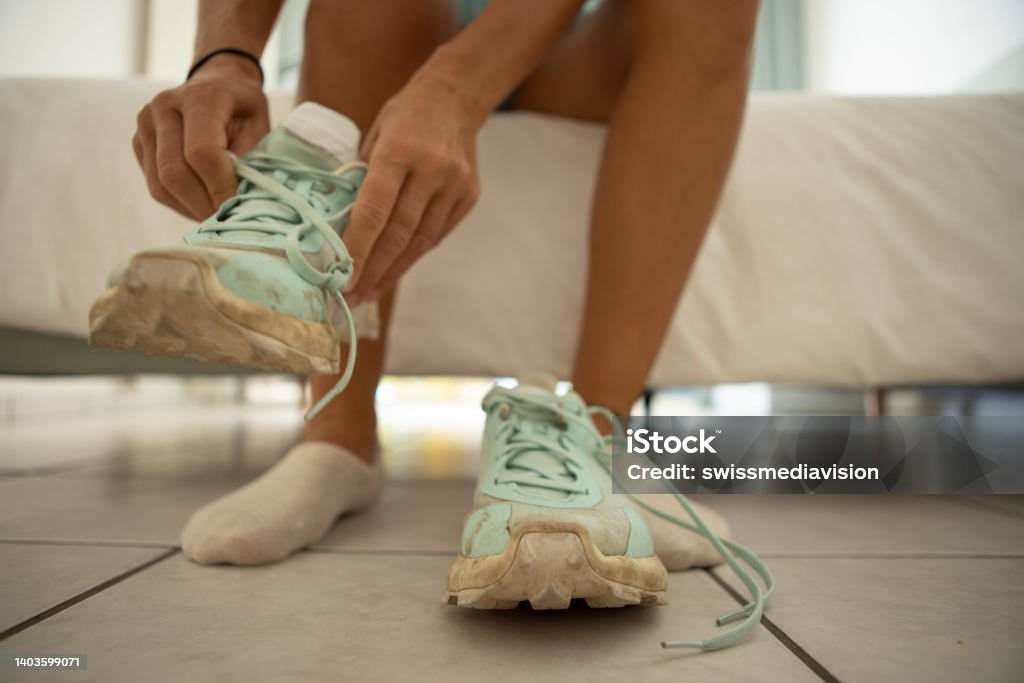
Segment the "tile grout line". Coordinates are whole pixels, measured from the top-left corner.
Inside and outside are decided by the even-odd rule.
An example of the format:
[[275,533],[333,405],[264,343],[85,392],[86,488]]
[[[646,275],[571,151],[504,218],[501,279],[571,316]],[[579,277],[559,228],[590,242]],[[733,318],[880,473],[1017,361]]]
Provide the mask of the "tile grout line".
[[382,549],[341,548],[319,547],[312,547],[304,550],[303,552],[330,554],[355,555],[375,555],[408,556],[453,557],[460,552],[457,550],[416,550]]
[[955,504],[983,510],[1019,519],[1024,518],[1024,511],[1019,511],[993,504],[983,500],[962,498],[958,496],[951,496],[947,500]]
[[34,467],[11,468],[0,473],[0,479],[14,479],[36,477],[45,477],[69,473],[86,469],[94,464],[95,457],[63,461],[49,465]]
[[[786,551],[766,552],[758,554],[765,559],[846,560],[870,559],[903,560],[1024,559],[1024,551],[998,552],[918,551],[902,552],[876,551],[825,552],[792,552]],[[125,548],[179,549],[174,543],[98,540],[15,538],[0,538],[0,545],[32,545]],[[417,549],[321,547],[306,548],[303,552],[327,554],[356,555],[422,556],[453,556],[459,553],[458,549]]]
[[[762,615],[761,623],[776,639],[819,677],[824,683],[841,683],[840,679],[833,674],[823,665],[766,616]],[[721,587],[728,593],[741,605],[745,605],[747,601],[725,581],[718,576],[708,567],[703,570]]]
[[[1024,559],[1024,551],[995,552],[975,551],[843,551],[835,552],[763,551],[758,556],[767,559],[845,560],[870,559],[906,560],[1013,559]],[[19,538],[0,538],[0,545],[29,545],[164,549],[180,549],[178,545],[171,543],[133,541]],[[447,550],[437,549],[353,548],[316,546],[307,548],[302,552],[329,554],[417,556],[455,556],[459,551],[455,548]]]
[[[170,543],[118,541],[95,541],[68,539],[8,539],[0,538],[0,545],[23,545],[122,548],[180,550],[180,546]],[[310,547],[299,552],[326,554],[357,555],[425,556],[438,556],[453,557],[459,553],[458,549],[446,550],[433,550],[427,549],[415,550],[380,548],[382,549],[317,547]]]
[[758,556],[765,559],[797,559],[818,560],[847,559],[889,559],[893,560],[916,559],[1024,559],[1024,551],[992,552],[976,551],[871,551],[829,552],[793,552],[781,551],[779,552],[759,552]]
[[151,559],[94,586],[76,595],[5,630],[0,633],[0,641],[5,640],[83,601],[178,553],[179,548],[172,548]]
[[67,546],[117,548],[137,548],[174,550],[179,548],[176,544],[169,543],[147,542],[87,540],[67,539],[10,539],[0,538],[0,544],[7,545]]

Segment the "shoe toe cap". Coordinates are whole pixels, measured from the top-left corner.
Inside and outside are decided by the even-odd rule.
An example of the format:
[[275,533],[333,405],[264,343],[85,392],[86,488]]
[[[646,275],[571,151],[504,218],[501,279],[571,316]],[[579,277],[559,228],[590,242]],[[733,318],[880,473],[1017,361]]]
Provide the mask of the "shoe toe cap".
[[217,278],[226,289],[236,296],[261,305],[283,314],[309,321],[322,322],[327,319],[327,305],[324,293],[320,288],[302,279],[285,260],[266,254],[250,252],[236,254],[225,260],[216,268]]

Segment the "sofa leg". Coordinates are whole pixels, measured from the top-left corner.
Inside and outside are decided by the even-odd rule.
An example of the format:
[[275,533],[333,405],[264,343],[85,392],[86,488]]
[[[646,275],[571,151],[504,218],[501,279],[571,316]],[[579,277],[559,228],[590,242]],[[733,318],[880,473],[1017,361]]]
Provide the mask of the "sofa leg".
[[652,414],[653,399],[656,391],[652,388],[648,387],[643,392],[642,397],[645,421],[645,425],[647,429],[653,430]]
[[886,415],[887,391],[887,387],[876,387],[874,388],[865,390],[864,395],[864,414],[867,416],[876,417]]

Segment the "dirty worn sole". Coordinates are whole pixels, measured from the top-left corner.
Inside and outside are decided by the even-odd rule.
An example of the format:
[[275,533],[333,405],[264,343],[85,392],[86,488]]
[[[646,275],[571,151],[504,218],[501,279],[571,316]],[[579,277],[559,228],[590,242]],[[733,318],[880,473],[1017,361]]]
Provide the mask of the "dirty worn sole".
[[325,374],[338,372],[339,345],[329,325],[300,320],[237,297],[219,283],[209,262],[186,255],[144,252],[133,257],[118,285],[108,290],[93,305],[89,314],[91,344],[167,356],[190,356],[204,361],[251,366],[266,370],[305,374]]
[[636,558],[605,556],[595,545],[585,528],[519,529],[502,554],[477,558],[457,557],[448,571],[448,588],[442,600],[448,605],[481,609],[513,609],[522,601],[528,601],[534,610],[566,609],[574,598],[584,599],[589,607],[619,607],[629,605],[666,605],[667,572],[658,557]]

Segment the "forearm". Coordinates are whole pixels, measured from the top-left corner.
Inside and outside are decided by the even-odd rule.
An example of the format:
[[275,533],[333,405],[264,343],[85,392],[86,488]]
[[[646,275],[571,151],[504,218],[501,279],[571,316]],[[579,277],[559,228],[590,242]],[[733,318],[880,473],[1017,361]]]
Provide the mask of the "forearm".
[[416,75],[439,80],[449,85],[464,101],[472,116],[482,121],[515,87],[533,71],[572,22],[585,0],[493,0],[474,21],[449,42],[439,48]]
[[[284,0],[200,0],[197,33],[194,48],[194,59],[199,59],[215,50],[223,48],[234,48],[244,50],[260,58],[265,47]],[[230,64],[240,68],[255,72],[255,66],[243,58],[227,54],[216,56],[211,62],[221,66]]]

